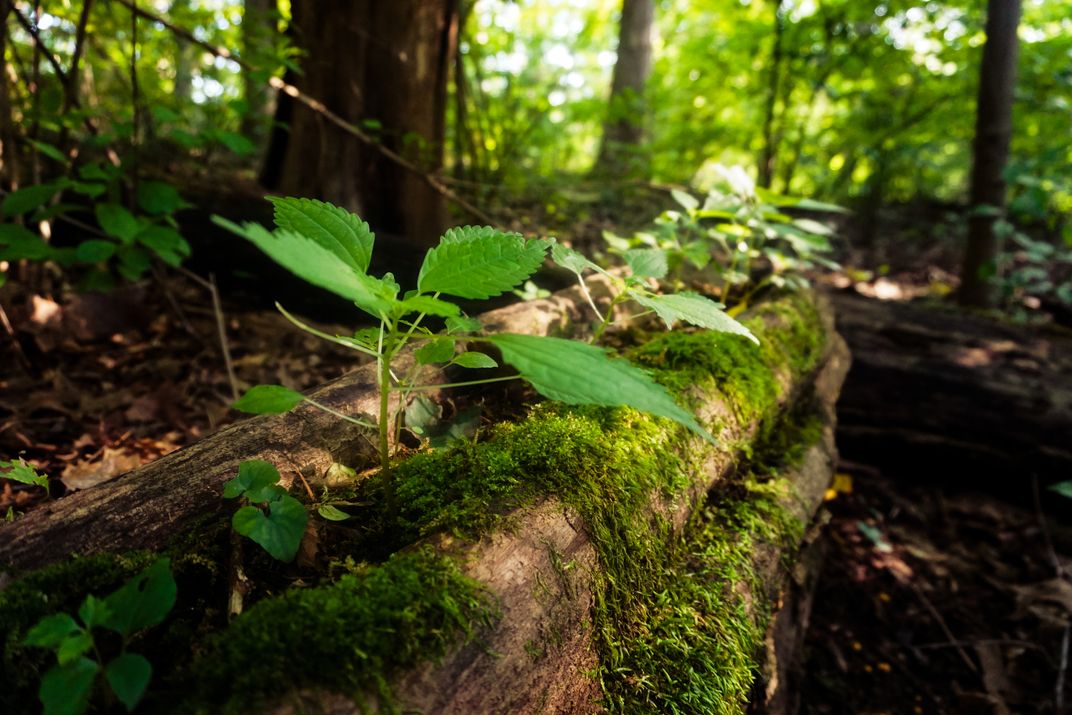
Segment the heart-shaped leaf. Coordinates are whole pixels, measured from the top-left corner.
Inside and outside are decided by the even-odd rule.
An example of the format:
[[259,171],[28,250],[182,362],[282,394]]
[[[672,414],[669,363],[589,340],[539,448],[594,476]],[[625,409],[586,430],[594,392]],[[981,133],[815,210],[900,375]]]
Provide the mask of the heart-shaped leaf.
[[305,531],[308,520],[308,516],[303,505],[291,496],[283,494],[277,499],[269,503],[267,514],[259,508],[252,506],[243,507],[236,512],[232,520],[232,525],[236,532],[249,538],[260,545],[273,557],[284,562],[289,562],[295,557]]

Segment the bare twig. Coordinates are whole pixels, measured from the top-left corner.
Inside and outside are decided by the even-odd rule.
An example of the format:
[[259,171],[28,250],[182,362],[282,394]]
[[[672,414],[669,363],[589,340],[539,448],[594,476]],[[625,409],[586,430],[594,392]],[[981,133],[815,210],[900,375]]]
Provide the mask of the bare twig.
[[[497,223],[491,216],[461,197],[448,187],[438,175],[423,168],[376,140],[361,129],[334,112],[320,101],[302,92],[299,88],[275,76],[268,79],[269,86],[288,95],[322,116],[332,124],[369,146],[395,164],[419,176],[435,191],[479,220],[489,224]],[[174,24],[162,17],[139,7],[131,0],[115,0],[120,4],[128,8],[139,16],[161,25],[177,36],[200,47],[213,55],[235,62],[240,68],[253,72],[255,68],[229,49],[200,40],[189,31]]]
[[1045,546],[1052,565],[1058,578],[1064,578],[1066,574],[1054,547],[1053,543],[1042,507],[1039,487],[1037,475],[1032,475],[1032,487],[1033,499],[1037,522],[1044,541]]
[[974,662],[961,645],[961,641],[954,635],[945,620],[922,590],[916,584],[911,584],[912,589],[920,599],[928,611],[935,620],[948,639],[949,643],[955,648],[961,658],[972,671],[977,673],[978,669]]
[[32,364],[26,355],[15,333],[4,308],[0,304],[0,322],[9,336],[13,345],[14,351],[20,362],[28,372],[32,371]]
[[1069,660],[1070,632],[1072,632],[1072,626],[1066,626],[1062,640],[1059,669],[1055,689],[1055,696],[1056,712],[1064,712],[1064,684]]
[[210,274],[208,284],[212,299],[220,344],[228,377],[234,401],[240,398],[240,392],[233,365],[226,333],[226,323],[219,294],[213,274]]

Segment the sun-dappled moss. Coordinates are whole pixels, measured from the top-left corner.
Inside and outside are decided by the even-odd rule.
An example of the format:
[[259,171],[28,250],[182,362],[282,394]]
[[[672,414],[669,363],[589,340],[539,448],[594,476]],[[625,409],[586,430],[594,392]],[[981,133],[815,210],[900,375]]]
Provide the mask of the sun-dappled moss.
[[456,562],[426,547],[395,555],[379,566],[356,565],[334,583],[316,588],[293,588],[276,597],[263,600],[241,615],[227,630],[214,637],[194,668],[190,684],[197,694],[186,709],[192,712],[245,712],[258,699],[305,685],[318,685],[359,696],[363,693],[377,694],[384,709],[395,709],[387,679],[392,670],[441,656],[450,645],[473,636],[476,628],[493,620],[495,608],[481,584],[464,576]]

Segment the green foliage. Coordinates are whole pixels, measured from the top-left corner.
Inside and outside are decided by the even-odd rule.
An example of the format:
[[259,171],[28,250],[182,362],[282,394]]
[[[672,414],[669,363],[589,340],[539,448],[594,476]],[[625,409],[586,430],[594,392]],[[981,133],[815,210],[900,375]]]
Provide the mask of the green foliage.
[[[65,613],[55,613],[40,620],[24,637],[22,645],[53,650],[58,663],[42,677],[39,693],[46,715],[76,715],[86,710],[99,675],[103,675],[112,692],[128,711],[133,709],[141,699],[151,678],[152,667],[145,657],[126,651],[128,642],[137,633],[162,623],[174,605],[178,591],[167,558],[157,561],[113,593],[102,599],[87,595],[78,610],[78,620]],[[121,637],[120,652],[105,662],[102,658],[102,648],[93,631],[101,629],[113,631]]]
[[[389,273],[378,279],[364,272],[364,250],[371,251],[375,239],[358,218],[321,202],[281,199],[275,201],[277,226],[274,232],[251,222],[241,226],[217,217],[216,222],[257,245],[279,264],[312,283],[353,301],[357,307],[379,321],[379,329],[332,337],[309,328],[284,312],[298,327],[376,358],[381,399],[377,425],[383,478],[389,479],[391,432],[396,436],[401,428],[402,409],[391,412],[391,392],[400,393],[404,405],[409,395],[426,387],[416,384],[416,372],[396,378],[392,371],[393,360],[409,342],[424,341],[415,354],[417,366],[446,363],[474,369],[497,368],[496,360],[482,353],[467,350],[456,356],[457,337],[481,326],[461,317],[459,306],[440,297],[444,294],[473,299],[500,295],[527,279],[542,263],[550,241],[526,240],[519,234],[472,226],[450,229],[426,255],[418,279],[418,288],[399,297],[400,288]],[[629,404],[675,420],[710,438],[691,416],[645,374],[607,356],[604,351],[553,338],[505,335],[484,338],[499,347],[506,361],[543,396],[577,404]],[[258,386],[241,398],[235,406],[249,412],[280,412],[299,403],[301,396],[278,386]],[[658,256],[636,253],[633,259],[643,272],[659,272]],[[446,318],[448,336],[437,335],[421,322],[429,315]],[[630,290],[655,295],[640,287],[640,278],[631,278]],[[253,515],[248,513],[242,527],[252,529]],[[464,383],[473,384],[511,378],[495,377]],[[311,234],[307,235],[294,231],[297,226]],[[312,405],[332,411],[306,398]],[[267,522],[256,519],[258,529]],[[394,501],[389,487],[387,501]]]
[[248,460],[239,464],[239,474],[224,485],[224,498],[242,498],[245,504],[236,511],[232,519],[232,527],[237,533],[250,539],[259,545],[275,559],[285,562],[291,562],[297,553],[308,522],[308,515],[303,505],[278,485],[281,476],[275,466],[262,460]]
[[4,461],[0,459],[0,478],[14,480],[12,481],[30,485],[44,487],[47,491],[49,488],[48,476],[38,473],[35,468],[28,464],[23,459],[19,459]]

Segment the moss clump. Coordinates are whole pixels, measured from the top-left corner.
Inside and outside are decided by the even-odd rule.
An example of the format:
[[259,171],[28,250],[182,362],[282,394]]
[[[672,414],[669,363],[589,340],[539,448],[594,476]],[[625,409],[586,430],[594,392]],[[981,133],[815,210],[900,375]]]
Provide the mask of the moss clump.
[[391,671],[439,656],[460,639],[470,639],[478,627],[492,622],[495,610],[481,584],[464,576],[455,562],[426,547],[415,551],[397,554],[380,566],[356,566],[334,583],[316,588],[293,588],[276,597],[261,601],[236,619],[228,629],[212,638],[208,649],[194,666],[189,685],[198,695],[185,709],[192,712],[244,712],[260,699],[307,685],[325,686],[358,697],[370,692],[379,695],[383,709],[396,710],[387,682]]
[[654,490],[674,491],[686,483],[674,457],[668,456],[677,433],[665,423],[629,409],[582,408],[571,409],[559,404],[546,403],[536,406],[523,422],[496,425],[483,442],[460,444],[446,451],[419,454],[396,467],[393,477],[400,507],[399,520],[404,542],[444,529],[475,538],[500,523],[508,511],[545,495],[555,495],[571,503],[591,494],[613,490],[615,499],[629,501],[644,499]]
[[110,592],[151,563],[152,555],[146,552],[137,552],[119,556],[107,554],[78,558],[45,567],[16,581],[0,592],[0,661],[4,675],[0,691],[0,713],[38,712],[37,692],[41,675],[55,664],[55,655],[50,651],[38,648],[27,648],[20,645],[27,632],[43,618],[57,612],[75,613],[87,593],[101,595]]

